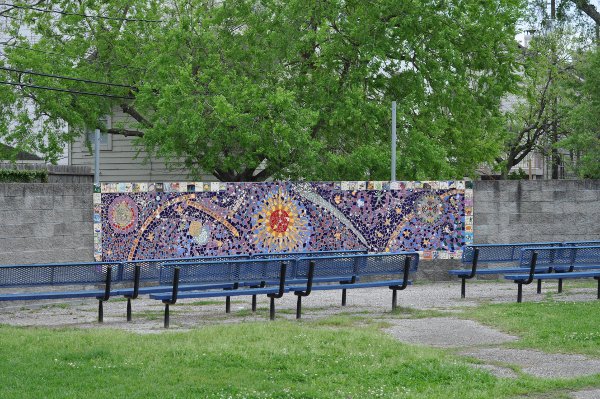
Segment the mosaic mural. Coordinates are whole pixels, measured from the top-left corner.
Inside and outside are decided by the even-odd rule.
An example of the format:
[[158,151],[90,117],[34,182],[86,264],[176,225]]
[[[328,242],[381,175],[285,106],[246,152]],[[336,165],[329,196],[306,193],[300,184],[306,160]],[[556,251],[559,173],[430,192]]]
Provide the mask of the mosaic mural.
[[242,183],[103,183],[94,195],[95,257],[102,261],[201,256],[266,252],[310,251],[344,249],[366,249],[371,252],[382,252],[408,250],[419,251],[424,259],[460,257],[463,246],[473,242],[473,192],[470,182],[448,181],[444,182],[330,182],[313,183],[293,182]]

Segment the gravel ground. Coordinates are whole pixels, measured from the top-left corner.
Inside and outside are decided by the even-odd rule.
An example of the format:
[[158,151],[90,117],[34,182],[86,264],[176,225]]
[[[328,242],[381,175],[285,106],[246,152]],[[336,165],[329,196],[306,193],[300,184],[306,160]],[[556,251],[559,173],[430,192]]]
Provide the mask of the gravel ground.
[[[68,301],[34,301],[0,302],[0,323],[21,326],[34,326],[95,328],[106,327],[143,332],[162,332],[162,314],[163,306],[160,301],[152,300],[146,297],[141,297],[133,302],[133,322],[126,324],[125,317],[126,302],[121,297],[104,303],[104,324],[100,325],[96,322],[97,312],[97,302],[91,299]],[[398,306],[416,309],[446,311],[450,313],[466,308],[476,306],[482,302],[510,302],[516,300],[516,289],[512,284],[487,282],[471,284],[467,287],[467,299],[460,299],[460,285],[457,281],[444,283],[418,284],[398,292]],[[269,315],[265,313],[269,305],[268,298],[261,296],[258,300],[259,313],[253,315],[250,311],[250,297],[232,297],[232,315],[225,314],[224,298],[207,301],[188,299],[181,300],[175,305],[171,306],[171,329],[184,328],[191,328],[207,324],[262,320]],[[347,306],[341,307],[341,291],[314,291],[309,297],[303,298],[303,319],[320,318],[342,313],[370,313],[376,316],[383,316],[391,310],[391,291],[385,287],[377,289],[357,289],[348,291]],[[296,296],[287,293],[283,298],[276,300],[277,318],[295,318]],[[531,290],[524,293],[524,301],[542,300]]]

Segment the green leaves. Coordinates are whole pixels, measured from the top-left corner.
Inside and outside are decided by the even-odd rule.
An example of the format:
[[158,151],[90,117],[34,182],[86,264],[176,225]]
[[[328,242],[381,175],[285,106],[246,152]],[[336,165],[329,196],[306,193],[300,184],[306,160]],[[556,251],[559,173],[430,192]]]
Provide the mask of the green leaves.
[[[96,124],[99,116],[122,109],[132,118],[127,128],[144,133],[140,143],[152,156],[159,155],[174,165],[185,164],[192,178],[209,171],[222,180],[299,179],[387,179],[389,175],[390,101],[399,101],[400,140],[399,178],[459,178],[472,173],[480,162],[495,158],[501,145],[500,98],[515,87],[515,27],[522,3],[516,0],[497,0],[475,4],[468,1],[399,1],[229,0],[222,2],[199,0],[169,3],[133,0],[127,3],[89,1],[78,4],[54,0],[53,6],[82,14],[162,20],[159,24],[62,15],[39,18],[35,11],[17,11],[28,17],[34,32],[42,37],[35,49],[63,54],[52,58],[51,64],[32,51],[10,51],[8,63],[46,72],[133,85],[133,90],[93,87],[94,91],[132,95],[136,98],[124,107],[121,101],[16,88],[10,92],[35,104],[36,122],[66,122],[74,132]],[[89,85],[53,80],[44,83],[65,87],[92,90]],[[68,141],[73,137],[56,133],[57,140]],[[5,100],[3,109],[9,109],[15,101]]]

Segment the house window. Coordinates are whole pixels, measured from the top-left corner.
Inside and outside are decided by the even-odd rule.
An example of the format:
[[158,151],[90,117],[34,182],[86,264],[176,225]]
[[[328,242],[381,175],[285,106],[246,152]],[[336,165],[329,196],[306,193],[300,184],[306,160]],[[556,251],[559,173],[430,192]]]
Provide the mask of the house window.
[[[100,136],[100,151],[112,151],[112,135],[101,131]],[[89,129],[86,134],[86,144],[91,148],[93,153],[94,148],[95,138],[95,133],[93,129]],[[107,117],[102,118],[101,122],[105,127],[107,129],[111,128],[111,120],[110,116],[105,116]]]

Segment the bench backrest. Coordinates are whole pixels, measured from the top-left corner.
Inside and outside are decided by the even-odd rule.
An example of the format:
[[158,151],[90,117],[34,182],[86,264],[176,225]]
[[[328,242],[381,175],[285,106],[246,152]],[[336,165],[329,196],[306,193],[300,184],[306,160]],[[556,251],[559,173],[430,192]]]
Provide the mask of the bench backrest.
[[479,248],[478,263],[508,263],[519,264],[521,254],[520,250],[524,248],[533,247],[557,247],[562,246],[562,242],[545,242],[543,243],[522,243],[500,244],[480,244],[470,245],[465,248],[462,255],[462,262],[466,264],[472,264],[475,250]]
[[364,254],[368,252],[365,250],[328,250],[326,251],[312,251],[290,252],[263,253],[259,253],[251,255],[251,259],[264,259],[275,258],[296,259],[304,257],[315,257],[338,256],[352,254]]
[[596,246],[600,245],[600,240],[593,240],[591,241],[580,241],[564,242],[564,246]]
[[309,257],[297,259],[294,269],[294,278],[300,279],[308,277],[308,274],[310,262],[314,262],[315,266],[314,271],[314,278],[341,277],[357,277],[377,275],[391,275],[404,273],[404,262],[407,257],[411,257],[410,271],[415,272],[418,266],[419,256],[417,252],[401,252],[399,253],[361,254],[344,255],[335,257]]
[[123,270],[122,281],[128,282],[132,282],[134,278],[135,265],[140,265],[141,269],[140,277],[140,281],[151,282],[158,282],[159,280],[161,266],[166,263],[179,263],[202,262],[209,262],[233,260],[243,259],[247,259],[250,257],[246,255],[224,255],[220,256],[202,257],[182,258],[160,259],[152,259],[128,261],[123,261]]
[[106,275],[108,267],[112,266],[111,277],[111,282],[117,282],[121,273],[122,265],[120,262],[91,262],[87,263],[42,264],[24,265],[4,265],[0,266],[0,287],[48,286],[63,285],[74,285],[104,283],[106,282]]
[[560,267],[583,266],[600,266],[600,245],[596,246],[575,246],[550,248],[544,247],[539,247],[525,248],[521,250],[520,267],[530,267],[532,257],[534,253],[537,253],[536,267]]
[[174,271],[176,267],[180,267],[180,273],[179,280],[180,284],[199,284],[249,282],[273,281],[280,279],[280,270],[282,262],[289,263],[289,259],[278,258],[276,259],[263,259],[231,260],[212,262],[165,263],[161,266],[159,283],[164,284],[171,284],[173,280]]

